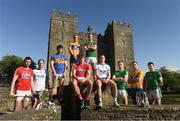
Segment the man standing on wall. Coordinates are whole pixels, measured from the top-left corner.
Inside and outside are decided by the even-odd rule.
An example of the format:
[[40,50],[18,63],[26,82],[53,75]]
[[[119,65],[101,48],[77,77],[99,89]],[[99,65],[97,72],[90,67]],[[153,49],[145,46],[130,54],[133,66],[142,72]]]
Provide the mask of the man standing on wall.
[[[29,57],[25,57],[24,62],[24,66],[20,67],[16,69],[11,83],[10,92],[10,96],[15,96],[16,96],[16,98],[14,104],[14,110],[12,111],[16,112],[14,111],[19,111],[21,106],[22,106],[23,109],[27,109],[29,102],[29,98],[31,97],[29,97],[31,94],[31,90],[34,95],[35,93],[33,79],[34,74],[32,69],[30,68],[29,67],[32,61],[33,60]],[[16,95],[15,95],[14,90],[15,85],[16,81],[17,79]]]
[[74,65],[72,64],[79,63],[80,60],[78,56],[79,56],[80,50],[80,46],[78,38],[78,36],[76,33],[73,37],[74,39],[72,43],[71,41],[69,46],[70,58],[70,78],[71,76],[71,71],[72,73],[71,67]]
[[63,93],[62,89],[63,87],[64,82],[64,78],[66,74],[67,62],[67,58],[64,54],[63,46],[62,45],[58,45],[57,48],[57,53],[52,56],[51,57],[50,65],[52,72],[52,77],[53,75],[52,80],[53,78],[52,83],[52,101],[57,98],[56,93],[57,95],[57,87],[59,87],[59,98],[58,98],[60,102],[62,101]]
[[86,56],[86,63],[91,64],[93,72],[93,75],[95,79],[95,75],[94,68],[95,70],[95,65],[97,62],[96,55],[97,57],[96,49],[97,51],[97,44],[93,39],[93,34],[91,33],[88,34],[88,40],[89,38],[88,42],[85,43],[84,48],[85,46]]
[[150,104],[154,104],[155,103],[157,105],[161,105],[161,101],[162,95],[160,87],[163,85],[163,80],[161,72],[155,70],[154,65],[154,63],[153,62],[149,62],[148,64],[149,72],[146,72],[145,77],[145,91],[147,92],[147,96]]
[[143,71],[139,69],[138,64],[135,60],[133,63],[132,61],[132,65],[133,69],[129,71],[129,79],[128,81],[129,85],[128,89],[129,88],[128,90],[129,94],[131,97],[133,104],[135,105],[137,104],[136,99],[136,93],[140,91],[143,91],[143,85],[144,73]]

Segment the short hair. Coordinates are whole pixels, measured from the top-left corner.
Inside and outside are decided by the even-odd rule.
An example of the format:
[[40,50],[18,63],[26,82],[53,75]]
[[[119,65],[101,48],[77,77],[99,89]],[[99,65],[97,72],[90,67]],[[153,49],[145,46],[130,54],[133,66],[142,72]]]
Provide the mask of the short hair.
[[63,46],[60,44],[59,44],[56,49],[57,49],[57,50],[62,48],[63,50]]
[[137,61],[133,61],[132,64],[138,64],[138,62]]
[[27,60],[31,60],[32,61],[31,57],[28,56],[24,58],[24,62]]
[[83,54],[80,54],[78,57],[80,58],[78,59],[85,58]]
[[79,35],[76,34],[75,35],[74,33],[73,38],[76,38],[74,37]]
[[120,60],[119,59],[118,64],[122,62],[123,63],[125,62],[122,60]]
[[44,59],[39,59],[38,62],[39,64],[41,60],[42,61],[45,63],[45,60]]
[[152,64],[153,65],[155,64],[152,62],[150,62],[147,64],[148,66]]
[[106,55],[102,54],[98,57],[101,58],[102,56],[106,57],[104,56]]

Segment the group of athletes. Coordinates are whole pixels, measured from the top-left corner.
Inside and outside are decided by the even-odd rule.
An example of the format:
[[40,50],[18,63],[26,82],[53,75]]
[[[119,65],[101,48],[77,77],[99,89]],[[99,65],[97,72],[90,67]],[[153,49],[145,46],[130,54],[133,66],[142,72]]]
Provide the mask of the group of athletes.
[[[102,88],[109,86],[111,87],[113,100],[113,105],[118,107],[119,105],[118,99],[122,98],[124,105],[128,105],[128,95],[131,96],[133,102],[136,106],[136,93],[140,91],[145,91],[149,100],[150,104],[154,104],[161,105],[161,98],[162,96],[160,88],[163,84],[162,74],[154,68],[154,63],[149,61],[148,65],[149,71],[144,74],[144,72],[138,68],[138,63],[134,61],[132,64],[132,70],[128,71],[126,69],[123,61],[121,60],[118,61],[118,65],[119,69],[111,76],[111,70],[109,65],[105,63],[105,55],[100,55],[98,59],[98,64],[96,59],[97,55],[96,51],[97,49],[97,43],[93,38],[93,34],[89,32],[87,41],[82,48],[80,44],[77,33],[73,37],[73,41],[69,44],[70,62],[70,68],[68,69],[67,57],[64,53],[64,49],[62,45],[57,45],[57,53],[51,56],[50,66],[52,73],[52,87],[51,91],[52,95],[50,100],[53,101],[57,98],[62,102],[63,100],[63,90],[64,82],[67,76],[67,72],[69,69],[69,75],[71,82],[70,82],[75,92],[75,96],[79,99],[81,108],[89,106],[89,102],[94,84],[96,86],[97,106],[103,107],[102,96]],[[38,60],[38,68],[33,70],[29,67],[32,61],[30,57],[26,57],[24,60],[24,66],[17,68],[15,72],[11,83],[10,92],[10,96],[15,96],[14,111],[20,110],[21,105],[23,109],[27,109],[29,103],[30,97],[29,95],[32,95],[32,107],[34,108],[42,101],[41,98],[42,92],[47,89],[49,84],[48,72],[44,68],[45,62],[42,58]],[[81,86],[86,86],[87,89],[85,97],[82,93],[80,89]],[[86,57],[80,54],[80,50],[83,48],[86,52]],[[57,97],[57,93],[60,95]],[[94,81],[91,80],[94,79]]]

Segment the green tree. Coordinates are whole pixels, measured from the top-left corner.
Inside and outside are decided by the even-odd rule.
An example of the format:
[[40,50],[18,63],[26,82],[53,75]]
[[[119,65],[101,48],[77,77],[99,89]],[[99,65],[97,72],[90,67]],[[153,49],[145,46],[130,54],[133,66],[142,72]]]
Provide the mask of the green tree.
[[14,71],[19,67],[23,65],[23,59],[20,57],[13,55],[6,55],[8,56],[4,56],[0,62],[0,74],[1,78],[2,78],[6,77],[4,81],[7,81],[4,83],[10,83],[11,80],[13,76]]
[[179,74],[175,72],[167,70],[165,67],[161,67],[163,68],[160,68],[160,72],[161,71],[164,83],[162,87],[162,88],[165,92],[167,89],[167,88],[171,88],[171,89],[175,87],[179,84],[180,84],[179,80],[178,77],[179,79]]

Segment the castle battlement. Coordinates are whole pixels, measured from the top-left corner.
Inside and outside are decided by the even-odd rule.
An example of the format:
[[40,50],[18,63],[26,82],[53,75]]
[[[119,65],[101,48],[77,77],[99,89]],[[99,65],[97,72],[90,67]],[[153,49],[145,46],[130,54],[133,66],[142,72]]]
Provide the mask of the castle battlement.
[[69,12],[66,13],[62,11],[61,12],[57,12],[56,9],[53,9],[52,12],[52,17],[51,15],[53,21],[54,20],[65,21],[76,22],[78,21],[77,15],[72,14]]

